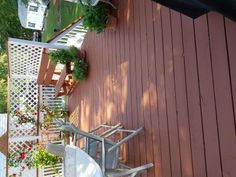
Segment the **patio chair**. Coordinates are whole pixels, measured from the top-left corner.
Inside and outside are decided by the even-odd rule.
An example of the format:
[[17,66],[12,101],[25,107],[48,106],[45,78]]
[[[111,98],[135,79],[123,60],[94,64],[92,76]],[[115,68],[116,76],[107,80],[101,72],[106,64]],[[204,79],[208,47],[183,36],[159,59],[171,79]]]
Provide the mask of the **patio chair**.
[[[140,128],[136,130],[118,129],[117,128],[116,132],[121,131],[130,133],[128,136],[122,139],[117,142],[113,142],[112,140],[85,132],[80,130],[75,126],[73,124],[65,123],[62,127],[64,130],[78,134],[83,137],[85,137],[88,143],[87,143],[85,151],[94,158],[101,167],[103,172],[106,176],[123,176],[127,175],[134,176],[138,173],[153,166],[153,164],[151,163],[138,167],[134,168],[127,169],[123,169],[117,168],[121,165],[122,166],[124,165],[119,161],[120,153],[120,146],[128,141],[140,133],[143,129],[143,127]],[[101,153],[99,157],[97,158],[97,150],[98,144],[102,144]]]
[[[99,125],[93,129],[90,130],[89,133],[95,135],[102,137],[105,137],[106,138],[112,135],[117,132],[117,130],[122,128],[121,124],[119,123],[115,125],[107,125],[107,123],[103,123]],[[83,136],[79,136],[79,134],[71,132],[70,131],[73,141],[74,139],[74,145],[76,145],[77,141],[81,139],[81,138],[85,138]],[[55,123],[59,125],[61,127],[66,125],[70,125],[70,123],[69,122],[65,122],[62,120],[56,120]],[[90,138],[90,143],[92,143],[92,141]]]
[[143,171],[148,169],[154,166],[153,163],[148,163],[150,164],[146,164],[138,167],[126,169],[107,169],[105,173],[106,177],[121,177],[126,176],[133,177],[137,175],[139,173],[143,172]]

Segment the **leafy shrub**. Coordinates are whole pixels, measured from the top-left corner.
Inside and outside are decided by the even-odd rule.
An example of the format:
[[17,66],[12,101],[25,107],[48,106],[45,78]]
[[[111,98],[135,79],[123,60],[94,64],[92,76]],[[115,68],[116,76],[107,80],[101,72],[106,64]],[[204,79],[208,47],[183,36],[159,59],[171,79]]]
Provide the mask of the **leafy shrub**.
[[70,62],[71,62],[77,58],[77,54],[78,50],[76,47],[73,46],[68,49],[63,49],[55,51],[50,52],[49,55],[50,60],[55,64],[61,63],[62,64],[66,64]]
[[85,80],[87,75],[88,67],[88,65],[84,59],[78,59],[74,61],[74,66],[73,75],[76,81],[77,80]]
[[[75,79],[76,80],[85,80],[87,73],[88,65],[84,59],[80,58],[78,58],[78,49],[75,47],[71,47],[67,50],[63,49],[55,51],[49,53],[50,59],[54,64],[60,63],[63,64],[74,63],[74,69],[72,72]],[[48,118],[51,120],[51,114]]]
[[55,155],[48,153],[44,148],[40,147],[38,147],[38,149],[35,155],[36,163],[36,167],[42,167],[49,166],[49,165],[53,167],[54,167],[63,160],[59,157]]
[[97,31],[97,33],[101,33],[105,28],[107,24],[108,16],[108,10],[107,6],[101,3],[95,6],[85,6],[87,5],[82,6],[83,12],[83,23],[84,27],[88,29],[90,31]]

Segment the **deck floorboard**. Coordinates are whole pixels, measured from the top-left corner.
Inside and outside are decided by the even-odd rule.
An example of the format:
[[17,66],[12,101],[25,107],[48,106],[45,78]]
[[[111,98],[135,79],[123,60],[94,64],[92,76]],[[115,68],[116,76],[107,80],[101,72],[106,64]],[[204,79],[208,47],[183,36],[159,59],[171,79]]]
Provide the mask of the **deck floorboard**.
[[236,177],[236,119],[235,115],[236,103],[236,32],[236,23],[214,12],[208,14],[193,20],[184,15],[169,9],[149,0],[112,0],[118,9],[115,13],[119,22],[116,31],[106,31],[100,34],[89,32],[86,36],[82,47],[86,52],[86,58],[90,65],[88,78],[78,84],[69,99],[69,112],[77,111],[78,127],[86,131],[102,123],[115,124],[119,122],[126,128],[134,128],[144,127],[144,131],[122,148],[123,159],[128,165],[135,166],[150,162],[154,163],[155,167],[139,176],[146,177]]

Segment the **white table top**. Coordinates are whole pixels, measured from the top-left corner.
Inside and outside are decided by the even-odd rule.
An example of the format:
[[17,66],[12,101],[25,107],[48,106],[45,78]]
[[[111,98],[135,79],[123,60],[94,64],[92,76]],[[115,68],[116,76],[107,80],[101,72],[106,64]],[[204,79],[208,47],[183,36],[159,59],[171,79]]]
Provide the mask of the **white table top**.
[[88,154],[79,148],[74,146],[68,145],[67,145],[65,149],[64,167],[65,173],[65,177],[103,177],[102,171],[99,165],[97,164],[95,160],[91,158]]

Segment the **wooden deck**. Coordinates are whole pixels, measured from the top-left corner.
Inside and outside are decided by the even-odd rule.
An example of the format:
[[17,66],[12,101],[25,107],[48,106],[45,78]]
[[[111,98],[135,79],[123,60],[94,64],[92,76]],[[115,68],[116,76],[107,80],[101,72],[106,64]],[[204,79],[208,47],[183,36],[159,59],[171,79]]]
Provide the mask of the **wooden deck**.
[[87,130],[102,122],[114,123],[121,122],[125,127],[132,128],[145,127],[145,131],[140,135],[130,142],[126,150],[128,164],[136,166],[154,161],[155,167],[142,176],[155,177],[236,177],[236,119],[235,115],[236,107],[236,23],[231,21],[216,13],[212,12],[199,18],[194,21],[183,15],[148,0],[120,0],[114,2],[118,8],[118,29],[114,32],[107,32],[97,35],[93,33],[88,33],[83,46],[87,54],[87,59],[91,65],[88,79],[77,86],[74,92],[69,98],[69,109],[75,116],[75,123],[82,129]]

